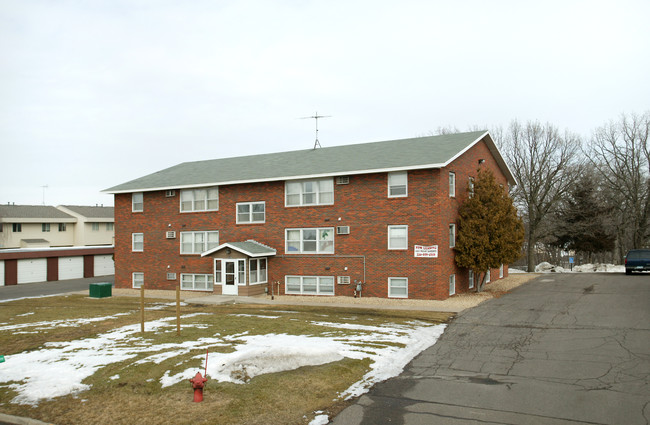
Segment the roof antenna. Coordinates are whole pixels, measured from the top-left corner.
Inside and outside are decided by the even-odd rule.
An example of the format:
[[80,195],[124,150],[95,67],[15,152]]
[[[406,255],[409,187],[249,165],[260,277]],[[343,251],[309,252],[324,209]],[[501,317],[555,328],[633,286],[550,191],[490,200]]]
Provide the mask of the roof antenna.
[[315,135],[316,135],[315,139],[314,150],[318,147],[322,147],[318,139],[318,119],[321,118],[331,117],[332,116],[318,115],[318,111],[312,116],[302,117],[299,119],[315,119]]

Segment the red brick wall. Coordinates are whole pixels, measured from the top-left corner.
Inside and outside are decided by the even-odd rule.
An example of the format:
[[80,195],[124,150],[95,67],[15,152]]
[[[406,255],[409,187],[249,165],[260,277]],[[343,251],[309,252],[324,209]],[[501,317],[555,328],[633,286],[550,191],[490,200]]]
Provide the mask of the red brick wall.
[[[506,181],[484,142],[480,142],[443,169],[413,170],[408,173],[408,198],[387,198],[387,173],[352,175],[348,185],[334,185],[334,206],[284,207],[284,182],[275,182],[219,186],[219,212],[180,213],[180,190],[172,197],[165,197],[165,191],[145,192],[143,212],[131,213],[131,194],[115,195],[115,235],[116,287],[131,287],[131,272],[145,272],[145,287],[156,289],[173,289],[183,273],[212,273],[213,259],[192,255],[180,255],[180,232],[218,230],[220,243],[253,239],[276,249],[278,256],[269,258],[268,269],[269,282],[279,281],[284,284],[285,275],[350,276],[351,281],[364,279],[364,256],[365,266],[364,296],[388,297],[388,277],[407,277],[409,298],[444,299],[449,296],[449,275],[456,273],[456,293],[468,290],[468,272],[455,267],[453,249],[449,248],[448,224],[458,222],[457,207],[465,198],[469,176],[476,176],[479,159],[486,159],[482,166],[494,170],[497,179],[505,185]],[[335,235],[335,255],[285,254],[285,228],[350,226],[350,235]],[[266,224],[236,224],[236,202],[266,201]],[[408,225],[408,249],[403,251],[388,250],[388,225]],[[414,258],[414,245],[439,245],[439,258]],[[131,233],[144,233],[144,252],[131,252]],[[334,286],[336,295],[353,296],[355,284]],[[456,198],[449,198],[448,174],[451,170],[456,173]],[[177,281],[166,280],[167,271],[177,273]],[[166,239],[165,233],[170,230],[176,231],[176,239]],[[492,272],[492,280],[498,279],[498,269]]]

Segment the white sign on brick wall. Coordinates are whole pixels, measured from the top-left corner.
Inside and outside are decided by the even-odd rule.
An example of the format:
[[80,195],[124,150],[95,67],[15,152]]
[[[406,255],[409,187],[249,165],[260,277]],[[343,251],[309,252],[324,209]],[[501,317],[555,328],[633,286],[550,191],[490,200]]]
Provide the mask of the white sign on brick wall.
[[420,257],[437,258],[438,256],[438,245],[429,246],[415,245],[414,248],[414,256],[416,257]]

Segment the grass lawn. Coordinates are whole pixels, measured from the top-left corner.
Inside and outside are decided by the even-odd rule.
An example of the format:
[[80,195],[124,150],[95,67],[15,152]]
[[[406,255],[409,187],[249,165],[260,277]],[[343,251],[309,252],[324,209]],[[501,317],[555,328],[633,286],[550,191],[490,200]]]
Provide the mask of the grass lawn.
[[[343,396],[352,385],[363,380],[383,353],[397,353],[411,344],[405,335],[417,329],[424,330],[449,320],[449,313],[267,305],[182,306],[182,336],[176,334],[175,305],[167,300],[147,299],[145,334],[140,333],[139,299],[127,297],[91,299],[81,295],[18,300],[0,304],[0,355],[6,355],[6,362],[0,364],[0,413],[34,418],[59,425],[84,423],[99,424],[157,423],[162,424],[308,424],[319,411],[332,417],[349,403]],[[297,350],[318,351],[320,344],[344,344],[346,354],[333,361],[269,373],[256,373],[252,365],[226,370],[225,378],[212,378],[210,371],[220,367],[234,355],[246,356],[246,350],[257,341],[289,340],[306,337],[309,346],[299,346]],[[206,348],[210,351],[208,379],[202,403],[192,403],[193,392],[185,374],[204,371]],[[253,355],[273,364],[289,364],[297,359],[294,347],[287,346],[286,351],[258,349]],[[76,390],[52,397],[79,370],[87,371]],[[25,378],[2,379],[18,369],[24,371]],[[91,366],[76,365],[75,354],[82,363],[92,359]],[[163,386],[162,380],[170,377],[177,380]],[[64,361],[69,369],[59,369]],[[43,386],[33,385],[42,378]]]

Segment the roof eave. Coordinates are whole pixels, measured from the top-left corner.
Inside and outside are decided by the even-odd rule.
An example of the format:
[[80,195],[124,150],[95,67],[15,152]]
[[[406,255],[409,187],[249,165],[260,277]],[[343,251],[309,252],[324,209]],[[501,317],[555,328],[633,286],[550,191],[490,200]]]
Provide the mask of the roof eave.
[[114,194],[121,194],[139,192],[146,192],[179,189],[184,189],[205,187],[255,183],[279,181],[296,180],[318,178],[368,174],[412,170],[441,168],[447,165],[442,163],[435,163],[433,164],[424,164],[405,166],[374,169],[341,171],[326,173],[319,173],[304,175],[284,176],[280,176],[268,178],[240,180],[218,181],[207,183],[200,183],[188,185],[165,186],[157,187],[147,187],[118,190],[107,189],[102,191],[103,193]]

